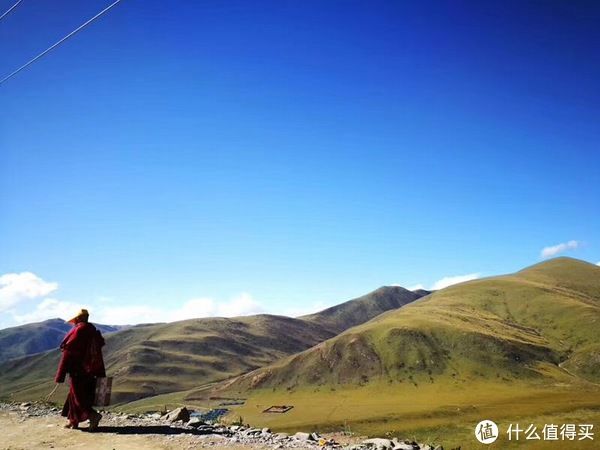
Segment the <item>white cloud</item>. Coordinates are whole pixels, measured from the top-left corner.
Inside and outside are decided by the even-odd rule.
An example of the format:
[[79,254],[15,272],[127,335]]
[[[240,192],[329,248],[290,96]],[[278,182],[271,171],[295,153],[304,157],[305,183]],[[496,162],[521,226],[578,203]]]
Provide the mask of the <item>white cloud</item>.
[[[108,324],[130,324],[160,322],[168,322],[203,317],[232,317],[264,313],[264,309],[249,293],[241,293],[225,301],[217,301],[211,298],[195,298],[176,306],[170,302],[158,306],[150,305],[130,304],[126,306],[120,306],[118,300],[112,297],[98,296],[94,301],[78,303],[46,297],[58,289],[58,282],[48,282],[30,272],[0,274],[0,312],[4,312],[0,319],[0,328],[56,318],[69,319],[82,308],[89,309],[92,322]],[[24,300],[34,300],[38,300],[37,304],[24,304]]]
[[255,314],[264,312],[264,309],[254,300],[250,294],[246,293],[243,293],[233,298],[228,302],[219,304],[217,309],[218,313],[217,315],[227,317],[242,316]]
[[413,291],[421,289],[430,291],[443,289],[452,285],[469,281],[477,279],[481,277],[481,273],[470,273],[470,274],[451,276],[444,277],[435,282],[431,287],[426,287],[422,284],[417,284],[410,287],[407,289]]
[[[145,305],[135,305],[111,307],[101,305],[96,308],[89,308],[90,316],[90,321],[97,323],[112,325],[131,325],[145,323],[170,322],[175,310],[169,310],[165,308],[161,308]],[[178,318],[175,320],[181,320]]]
[[480,278],[481,274],[479,273],[470,273],[472,274],[461,275],[455,276],[445,277],[435,282],[431,289],[432,290],[439,290],[452,285],[469,281]]
[[[95,304],[82,304],[50,298],[45,299],[38,304],[33,311],[21,314],[12,313],[13,322],[17,325],[34,322],[38,322],[53,318],[69,319],[81,308],[87,308],[90,312],[90,320],[95,323],[118,325],[149,323],[170,322],[203,317],[234,317],[265,313],[266,309],[248,293],[242,293],[225,301],[218,302],[211,298],[200,298],[192,299],[172,308],[165,306],[138,305],[118,306],[116,301],[107,302],[98,300]],[[277,308],[269,313],[293,317],[297,317],[317,312],[333,305],[318,301],[311,304],[297,305],[290,307]],[[13,324],[0,325],[5,326],[13,326]]]
[[58,284],[54,282],[47,282],[31,272],[23,272],[21,273],[8,273],[0,276],[0,311],[4,311],[25,300],[38,298],[46,296],[58,289]]
[[161,321],[165,321],[164,316],[169,317],[168,321],[173,321],[201,317],[232,317],[256,314],[264,312],[264,308],[247,293],[242,293],[225,302],[217,302],[210,298],[199,298],[190,300],[183,304],[181,307],[170,312],[165,312],[162,317]]
[[566,251],[576,249],[580,246],[580,242],[573,240],[568,241],[568,242],[546,247],[542,249],[540,254],[541,258],[549,258],[557,255]]
[[218,302],[211,298],[196,298],[188,301],[177,307],[171,307],[167,306],[161,307],[146,305],[117,306],[113,304],[98,304],[96,309],[90,307],[90,321],[111,325],[119,325],[143,323],[172,322],[179,320],[193,319],[201,317],[230,317],[245,316],[264,312],[263,307],[249,294],[244,292],[224,302]]
[[596,265],[599,266],[600,266],[600,262],[597,262]]
[[74,316],[77,311],[82,308],[86,308],[86,306],[66,301],[62,301],[51,298],[46,298],[36,306],[34,310],[30,312],[22,314],[13,313],[13,320],[19,324],[38,322],[53,318],[62,318],[67,320]]
[[[218,307],[213,299],[209,298],[196,298],[198,299],[193,299],[186,302],[180,307],[170,312],[165,312],[165,315],[169,317],[169,321],[183,320],[191,318],[216,316]],[[161,321],[165,321],[164,317]]]

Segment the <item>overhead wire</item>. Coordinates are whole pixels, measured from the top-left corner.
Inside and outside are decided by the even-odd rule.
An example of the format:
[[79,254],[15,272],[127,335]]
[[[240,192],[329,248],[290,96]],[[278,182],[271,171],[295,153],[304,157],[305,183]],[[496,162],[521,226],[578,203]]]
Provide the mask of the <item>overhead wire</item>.
[[57,47],[91,23],[106,13],[115,6],[123,0],[116,0],[111,4],[91,18],[84,23],[39,54],[15,70],[11,73],[0,80],[0,85],[1,85],[10,79],[42,57]]
[[0,16],[0,20],[1,20],[7,15],[20,4],[23,0],[19,0],[14,4],[6,11]]

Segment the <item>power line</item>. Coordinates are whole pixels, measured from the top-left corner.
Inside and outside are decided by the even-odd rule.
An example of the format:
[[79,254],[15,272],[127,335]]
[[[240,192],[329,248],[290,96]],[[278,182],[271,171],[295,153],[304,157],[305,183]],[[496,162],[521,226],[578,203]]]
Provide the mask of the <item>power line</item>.
[[19,0],[14,4],[6,11],[0,16],[0,20],[1,20],[7,15],[20,4],[23,0]]
[[103,15],[123,0],[116,0],[110,5],[101,11],[93,17],[84,23],[64,37],[48,48],[23,65],[2,79],[0,81],[0,86],[5,82],[36,61],[41,58],[48,53],[81,30],[88,25]]

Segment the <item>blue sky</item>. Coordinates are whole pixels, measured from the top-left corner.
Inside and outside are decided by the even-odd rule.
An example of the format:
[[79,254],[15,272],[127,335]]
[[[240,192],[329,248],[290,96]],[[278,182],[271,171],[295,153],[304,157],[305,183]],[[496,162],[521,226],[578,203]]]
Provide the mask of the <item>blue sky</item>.
[[[387,284],[431,287],[444,278],[484,276],[511,272],[553,255],[565,254],[593,262],[600,262],[600,58],[600,5],[596,2],[432,2],[236,1],[170,2],[126,0],[66,43],[0,87],[0,327],[67,313],[81,303],[113,323],[264,311],[297,314],[346,300]],[[98,12],[108,1],[24,2],[0,22],[0,71],[3,77]],[[15,2],[0,0],[2,12]]]

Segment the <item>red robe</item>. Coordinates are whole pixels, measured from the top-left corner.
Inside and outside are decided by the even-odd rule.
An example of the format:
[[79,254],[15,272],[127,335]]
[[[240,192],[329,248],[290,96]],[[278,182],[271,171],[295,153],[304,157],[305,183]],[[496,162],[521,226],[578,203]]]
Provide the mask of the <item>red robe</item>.
[[64,383],[67,372],[70,377],[70,389],[62,413],[73,424],[77,424],[90,418],[94,411],[92,407],[94,400],[96,377],[105,376],[104,364],[101,351],[104,341],[100,334],[92,324],[85,322],[80,322],[66,335],[60,346],[62,355],[55,378],[56,383]]

